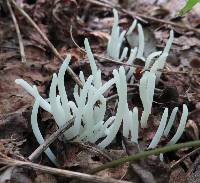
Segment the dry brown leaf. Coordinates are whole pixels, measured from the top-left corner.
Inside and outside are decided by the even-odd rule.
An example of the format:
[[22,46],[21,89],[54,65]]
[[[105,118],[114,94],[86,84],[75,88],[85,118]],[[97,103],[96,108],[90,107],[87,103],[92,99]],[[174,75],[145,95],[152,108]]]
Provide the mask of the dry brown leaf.
[[178,167],[174,170],[172,170],[169,181],[169,183],[187,183],[187,180],[185,171],[182,169],[184,168]]

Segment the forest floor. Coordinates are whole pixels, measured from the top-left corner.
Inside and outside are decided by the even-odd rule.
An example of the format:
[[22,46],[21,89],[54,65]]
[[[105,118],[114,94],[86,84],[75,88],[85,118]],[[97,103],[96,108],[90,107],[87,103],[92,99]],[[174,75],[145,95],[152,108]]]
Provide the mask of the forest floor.
[[[157,129],[164,107],[171,109],[175,106],[179,107],[178,119],[180,119],[183,103],[187,104],[189,111],[188,119],[185,131],[179,142],[185,142],[199,139],[200,117],[200,4],[194,7],[192,11],[181,17],[176,17],[177,12],[181,9],[185,1],[169,0],[150,0],[98,0],[16,0],[17,5],[28,14],[56,49],[61,57],[65,58],[69,52],[72,56],[70,67],[77,75],[82,70],[87,77],[91,72],[87,58],[83,48],[84,39],[88,37],[93,53],[106,58],[106,48],[113,23],[113,8],[117,9],[119,13],[120,27],[127,30],[135,17],[142,24],[145,35],[145,54],[163,49],[169,36],[169,31],[173,28],[175,36],[165,69],[157,86],[160,92],[155,94],[152,114],[149,123],[150,128],[140,131],[140,146],[145,147],[151,140]],[[39,146],[34,136],[31,128],[30,119],[34,99],[15,83],[15,79],[22,78],[32,85],[36,85],[40,93],[44,98],[48,98],[49,89],[53,73],[57,73],[62,63],[49,44],[32,25],[22,13],[10,1],[11,9],[8,8],[6,0],[0,2],[0,154],[5,158],[9,157],[13,159],[28,162],[29,155]],[[200,182],[200,152],[190,148],[185,148],[178,151],[164,154],[164,159],[162,163],[158,156],[151,156],[133,163],[129,162],[115,168],[104,170],[95,174],[103,178],[112,178],[123,181],[148,183],[159,182],[181,183],[190,182]],[[122,136],[119,132],[114,142],[102,152],[93,144],[87,144],[68,142],[64,142],[59,138],[50,146],[61,164],[56,168],[85,173],[113,159],[117,159],[137,152],[137,148],[131,144],[122,145]],[[59,174],[31,168],[2,165],[0,171],[0,183],[9,181],[21,183],[44,182],[74,182],[74,178],[65,178]],[[41,130],[45,138],[49,137],[57,128],[51,115],[41,110],[39,124]],[[102,58],[96,58],[97,65],[101,69],[104,82],[111,78],[113,69],[119,68],[119,64]],[[142,107],[137,86],[129,97],[129,105]],[[66,75],[66,90],[69,98],[73,99],[73,90],[75,83],[70,75]],[[51,167],[55,167],[44,153],[32,162]],[[137,32],[134,32],[130,38],[124,41],[124,45],[133,48],[137,43]],[[11,16],[12,12],[16,19],[22,39],[20,48],[16,27]],[[137,84],[141,76],[141,67],[137,67],[135,76]],[[109,103],[109,112],[114,113],[115,101]],[[160,147],[165,146],[170,139],[162,138]],[[115,94],[115,90],[108,92],[108,96]],[[180,123],[177,119],[174,131]],[[104,179],[109,183],[113,180]],[[138,64],[143,65],[139,59]],[[23,48],[25,55],[23,59]],[[189,155],[184,159],[180,158]]]

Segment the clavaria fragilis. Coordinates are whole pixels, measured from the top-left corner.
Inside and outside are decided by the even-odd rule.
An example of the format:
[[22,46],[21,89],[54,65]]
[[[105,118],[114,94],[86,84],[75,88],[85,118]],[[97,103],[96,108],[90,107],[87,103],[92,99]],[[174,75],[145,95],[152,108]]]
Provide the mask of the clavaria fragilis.
[[[92,75],[86,80],[82,90],[81,88],[79,93],[78,90],[78,85],[75,86],[74,93],[75,102],[71,101],[68,101],[67,96],[64,92],[61,97],[55,93],[58,83],[63,86],[63,79],[64,75],[63,73],[66,69],[66,61],[57,75],[61,76],[59,77],[54,73],[50,91],[50,103],[43,99],[36,93],[34,88],[29,85],[21,85],[22,80],[16,80],[16,82],[22,86],[28,86],[27,90],[36,100],[32,115],[32,126],[35,135],[39,143],[42,143],[44,140],[39,131],[37,121],[38,105],[45,106],[41,101],[46,102],[48,107],[44,107],[44,109],[50,109],[58,126],[62,125],[74,116],[75,118],[74,125],[63,134],[68,139],[72,139],[92,142],[93,143],[102,138],[102,141],[97,145],[101,148],[104,148],[112,142],[116,135],[123,121],[123,135],[128,138],[131,133],[131,142],[138,143],[139,126],[138,113],[137,107],[134,107],[133,111],[129,110],[127,100],[127,85],[125,71],[124,67],[120,66],[119,71],[115,70],[113,72],[114,78],[107,82],[98,89],[92,84],[94,79]],[[119,99],[116,116],[111,116],[105,122],[104,120],[106,104],[102,94],[114,84],[116,84],[117,91]],[[153,96],[154,84],[149,88],[151,81],[147,80],[154,74],[147,72],[144,78],[144,94],[150,99],[147,103],[147,107],[144,106],[144,112],[146,108],[148,115],[152,104]],[[168,115],[166,109],[164,113],[158,130],[149,147],[150,148],[156,147],[163,133],[166,123],[166,118]],[[180,137],[183,132],[188,114],[186,104],[183,108],[183,113],[179,127],[175,135],[169,143],[175,143]],[[54,162],[55,157],[49,149],[46,152],[49,158]],[[103,102],[100,107],[95,106],[95,103],[99,100]],[[67,108],[64,107],[63,103],[65,100],[67,103]],[[64,115],[64,109],[69,112],[69,113]],[[153,84],[155,80],[155,76],[154,75]],[[82,79],[83,81],[83,74],[81,74]],[[174,117],[169,117],[173,120]],[[81,123],[85,124],[82,127]],[[61,81],[57,82],[59,78]],[[70,110],[68,111],[68,106]]]
[[[168,54],[172,44],[174,38],[174,34],[172,29],[170,32],[170,35],[165,47],[163,51],[159,51],[151,53],[147,58],[144,58],[145,43],[145,39],[143,29],[141,24],[136,22],[138,20],[134,20],[132,24],[126,34],[126,31],[122,31],[120,34],[119,19],[119,17],[117,12],[114,8],[113,12],[114,16],[114,21],[112,29],[110,38],[108,42],[107,50],[107,54],[114,59],[121,61],[123,61],[128,57],[128,61],[125,63],[132,64],[134,67],[134,62],[135,58],[139,58],[145,62],[144,70],[150,69],[150,71],[156,74],[157,80],[158,81],[160,77],[161,73],[160,70],[164,68]],[[130,36],[136,27],[137,25],[138,35],[138,47],[131,49],[129,57],[127,56],[128,51],[129,51],[127,47],[123,48],[123,43],[122,45],[125,36]],[[132,85],[134,82],[134,78],[133,74],[135,73],[135,68],[130,67],[129,71],[127,74],[127,81],[131,80],[130,81]],[[128,70],[127,67],[126,70]],[[121,52],[122,49],[122,54]],[[132,53],[135,52],[134,54]]]
[[[155,135],[154,136],[148,148],[155,148],[158,144],[163,134],[166,138],[167,137],[175,120],[176,114],[178,110],[178,107],[175,107],[172,111],[172,112],[169,118],[168,122],[167,123],[168,115],[168,108],[165,109],[163,114],[158,128]],[[168,143],[169,144],[175,144],[179,140],[182,135],[184,131],[187,120],[188,114],[188,109],[186,105],[184,103],[183,105],[183,109],[182,114],[178,128],[176,132],[172,138]],[[161,157],[162,159],[162,154]]]
[[[33,86],[33,92],[36,98],[35,102],[33,106],[31,117],[31,124],[33,132],[39,144],[40,144],[44,143],[44,139],[39,129],[37,118],[38,111],[40,104],[40,96],[36,87],[37,86]],[[56,165],[58,165],[58,163],[55,156],[51,150],[49,149],[51,148],[47,148],[44,152],[45,152],[51,161]]]
[[[120,67],[119,70],[113,70],[113,77],[103,85],[101,79],[101,72],[97,67],[88,41],[86,38],[84,42],[88,58],[91,66],[92,74],[86,80],[82,71],[80,72],[79,77],[83,84],[83,88],[82,89],[75,85],[74,90],[74,101],[69,101],[65,90],[64,79],[65,72],[68,66],[71,58],[69,54],[61,67],[58,74],[53,74],[53,77],[50,89],[49,98],[49,102],[40,96],[35,86],[31,87],[27,82],[21,79],[17,79],[16,83],[20,85],[35,98],[35,102],[32,113],[31,122],[34,134],[41,145],[44,141],[39,129],[37,119],[38,108],[40,107],[52,114],[58,126],[60,127],[74,117],[75,119],[73,126],[64,133],[65,138],[69,140],[73,139],[76,141],[88,141],[94,143],[100,140],[100,141],[97,145],[101,148],[107,147],[114,139],[122,124],[122,133],[124,137],[129,138],[131,135],[131,142],[138,143],[139,125],[138,108],[134,106],[133,111],[129,110],[127,98],[127,83],[132,77],[135,70],[134,68]],[[129,35],[138,26],[139,40],[138,48],[131,49],[130,55],[127,62],[129,64],[134,64],[135,57],[145,60],[145,70],[150,68],[150,72],[146,71],[140,80],[139,91],[144,110],[141,117],[140,122],[142,128],[146,128],[148,119],[151,112],[153,100],[156,76],[161,72],[158,70],[163,68],[170,48],[173,40],[173,31],[170,32],[170,37],[163,52],[155,52],[149,55],[147,59],[143,58],[144,48],[144,35],[142,27],[135,19],[127,33],[123,30],[120,34],[120,29],[118,25],[118,15],[116,10],[113,10],[114,14],[114,24],[112,30],[111,37],[109,41],[107,49],[108,55],[121,61],[127,57],[128,48],[124,48],[120,57],[120,52],[125,35]],[[158,144],[163,134],[167,136],[173,124],[178,108],[174,108],[167,123],[168,115],[168,110],[167,107],[164,111],[160,124],[157,131],[148,148],[155,148]],[[117,111],[115,116],[111,116],[105,119],[106,107],[106,98],[102,95],[114,84],[116,85],[118,97]],[[187,105],[183,104],[183,111],[179,126],[174,136],[168,144],[172,144],[177,142],[183,133],[187,119],[188,113]],[[57,164],[55,157],[49,148],[45,152],[53,163]],[[100,100],[99,106],[94,105]],[[56,92],[58,87],[59,96]]]
[[153,148],[155,148],[160,140],[162,136],[166,125],[168,114],[168,108],[165,109],[160,122],[158,129],[156,132],[156,133],[153,138],[149,146],[148,145],[148,149]]
[[155,74],[148,71],[146,71],[143,75],[141,79],[140,78],[140,83],[139,88],[140,96],[143,106],[144,110],[142,114],[141,120],[140,120],[142,129],[147,127],[147,122],[148,118],[151,113],[151,111],[153,100],[155,86],[155,82],[156,78]]
[[187,120],[188,114],[188,110],[187,105],[183,104],[183,109],[182,114],[178,128],[175,134],[172,138],[168,144],[173,144],[177,143],[177,142],[180,138],[182,135],[184,131]]

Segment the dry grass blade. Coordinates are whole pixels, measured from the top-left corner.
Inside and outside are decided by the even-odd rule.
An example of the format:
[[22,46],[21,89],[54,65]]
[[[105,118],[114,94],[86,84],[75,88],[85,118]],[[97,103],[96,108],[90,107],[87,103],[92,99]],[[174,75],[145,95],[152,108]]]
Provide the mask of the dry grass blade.
[[72,118],[68,123],[64,123],[66,124],[64,125],[51,135],[50,137],[46,139],[44,143],[39,146],[28,158],[30,161],[33,161],[41,155],[53,142],[62,134],[73,125],[74,118]]
[[52,168],[50,167],[37,164],[29,162],[25,162],[17,160],[16,160],[9,158],[0,158],[1,165],[2,164],[12,166],[20,166],[32,168],[39,171],[51,174],[58,176],[63,176],[63,177],[79,179],[79,180],[92,182],[99,183],[130,183],[130,182],[113,179],[114,178],[95,176],[97,175],[92,175],[66,170],[56,168]]
[[161,19],[154,17],[148,15],[148,16],[143,14],[135,13],[131,11],[124,9],[118,6],[117,7],[113,4],[106,0],[99,0],[101,1],[93,0],[86,0],[89,2],[93,4],[94,4],[105,7],[110,8],[115,8],[124,13],[134,18],[138,19],[138,18],[151,21],[160,23],[165,24],[171,25],[175,27],[181,28],[188,31],[192,31],[196,33],[200,34],[200,30],[195,28],[180,24],[170,21],[169,21],[162,19]]
[[13,21],[16,31],[19,43],[20,51],[21,59],[23,63],[26,62],[26,58],[24,48],[23,42],[19,27],[18,23],[12,8],[10,3],[9,0],[7,0],[7,6],[8,8]]
[[175,168],[182,162],[186,159],[195,154],[199,152],[200,152],[200,147],[187,154],[171,165],[171,169]]
[[[32,19],[22,8],[18,6],[14,0],[11,0],[12,4],[20,13],[22,15],[26,18],[27,22],[29,23],[35,28],[42,38],[47,44],[50,48],[56,57],[62,61],[64,60],[58,52],[54,46],[49,40],[46,36],[41,30],[38,26]],[[82,83],[78,77],[69,66],[67,69],[67,71],[68,73],[77,84],[82,88],[83,84]]]
[[[104,60],[102,61],[106,61],[117,64],[118,65],[122,65],[135,68],[142,68],[142,66],[136,65],[131,65],[124,62],[119,61],[111,59],[111,58],[101,56],[97,54],[93,54],[95,58],[98,58]],[[86,54],[86,53],[85,49],[82,48],[78,45],[73,36],[72,27],[71,25],[70,30],[70,35],[73,42],[76,47],[80,49],[79,50]]]

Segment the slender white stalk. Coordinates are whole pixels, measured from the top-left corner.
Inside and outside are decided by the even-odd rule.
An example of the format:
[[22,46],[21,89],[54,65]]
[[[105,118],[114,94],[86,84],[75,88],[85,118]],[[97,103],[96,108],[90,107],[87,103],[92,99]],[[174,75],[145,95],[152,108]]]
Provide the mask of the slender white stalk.
[[145,70],[149,69],[153,62],[155,57],[159,56],[162,52],[163,51],[157,51],[159,52],[154,52],[150,54],[147,58],[145,62],[144,70]]
[[170,131],[173,124],[175,120],[176,115],[178,110],[178,107],[175,107],[172,111],[172,112],[169,119],[166,127],[164,131],[164,132],[165,137],[167,137],[169,133],[169,131]]
[[148,127],[147,122],[150,114],[145,108],[144,111],[143,110],[142,115],[140,120],[141,126],[141,128],[147,128]]
[[113,9],[114,19],[114,25],[112,26],[116,26],[114,27],[118,26],[119,19],[117,10],[115,9]]
[[148,104],[147,109],[149,112],[150,114],[151,112],[151,111],[153,100],[154,93],[155,87],[156,75],[154,73],[148,72],[147,73],[147,82],[146,93],[148,101]]
[[184,131],[187,120],[188,114],[188,109],[186,105],[184,103],[183,105],[183,109],[182,114],[178,128],[175,134],[168,144],[175,144],[180,138]]
[[101,72],[99,69],[95,75],[93,75],[94,77],[93,83],[95,88],[98,89],[102,86],[101,73]]
[[79,76],[80,79],[83,84],[85,84],[85,79],[84,75],[82,71],[80,71]]
[[138,111],[138,109],[139,108],[135,107],[133,108],[133,112],[130,111],[130,116],[132,120],[130,122],[131,138],[131,142],[133,142],[137,144],[138,144],[138,140],[139,128]]
[[[133,48],[135,49],[131,49],[131,51],[128,61],[125,63],[132,65],[134,62],[136,57],[137,51],[137,47]],[[133,75],[135,72],[135,68],[133,67],[125,67],[125,70],[128,71],[126,75],[127,80],[126,78],[127,82],[128,81],[132,78],[134,82],[134,76]]]
[[135,19],[129,28],[126,35],[130,35],[136,27],[137,23],[137,19]]
[[[31,95],[35,98],[36,98],[33,88],[25,81],[22,79],[17,79],[16,78],[15,83],[19,85],[23,88]],[[41,107],[45,110],[50,113],[52,113],[50,104],[44,99],[40,96],[39,97],[39,102]]]
[[34,90],[27,82],[22,79],[16,79],[15,82],[17,84],[24,88],[28,93],[34,97],[36,97],[35,94]]
[[123,88],[121,88],[119,72],[118,74],[117,70],[114,70],[113,73],[115,80],[116,85],[119,98],[119,101],[116,116],[115,120],[112,125],[108,128],[109,132],[106,138],[101,142],[97,145],[101,148],[104,148],[110,144],[112,142],[116,135],[120,127],[122,120],[125,109],[126,103],[123,99]]
[[119,21],[119,19],[118,15],[117,10],[114,9],[113,11],[114,17],[114,21],[111,33],[111,36],[108,42],[107,51],[108,55],[113,58],[117,60],[123,61],[122,60],[126,57],[128,50],[128,48],[124,48],[123,51],[122,55],[120,58],[120,53],[122,45],[126,32],[127,31],[122,31],[120,34],[120,29],[118,25]]
[[[121,45],[124,39],[126,32],[127,31],[122,31],[118,39],[118,43]],[[121,46],[120,45],[120,47],[121,47]],[[119,49],[119,51],[120,51],[120,50]]]
[[130,84],[133,85],[134,83],[134,78],[135,80],[134,74],[130,79]]
[[171,47],[174,39],[174,32],[172,29],[170,32],[169,38],[163,51],[163,53],[169,53]]
[[64,112],[65,119],[69,120],[71,115],[70,114],[70,109],[68,105],[68,98],[65,90],[64,77],[66,70],[68,67],[71,57],[69,54],[66,59],[64,61],[60,68],[58,75],[58,88],[61,99],[62,105]]
[[77,107],[75,103],[71,101],[70,100],[68,104],[70,108],[71,109],[74,116],[77,116],[78,112],[79,112]]
[[123,59],[125,59],[127,55],[128,51],[128,48],[126,46],[123,50],[123,51],[119,60],[119,61],[123,61]]
[[57,76],[54,72],[52,82],[50,88],[49,98],[52,111],[52,113],[56,122],[60,128],[66,121],[65,116],[63,108],[62,109],[61,111],[58,105],[56,93],[57,84],[58,82]]
[[147,70],[143,75],[141,79],[140,80],[139,91],[141,100],[143,104],[143,107],[146,108],[148,104],[147,101],[148,101],[146,93],[147,91],[146,92],[147,86],[147,78],[148,80],[147,75]]
[[[39,102],[40,104],[39,100],[40,100],[38,92],[36,86],[35,88],[34,86],[33,91],[36,97],[35,103],[34,103],[32,112],[31,117],[31,124],[33,132],[39,144],[40,144],[44,143],[44,139],[39,129],[37,118],[38,111],[39,107]],[[58,166],[58,163],[55,156],[51,150],[49,149],[51,148],[48,148],[44,151],[45,153],[52,162],[57,166]]]
[[[123,121],[123,135],[126,137],[128,137],[129,131],[129,125],[130,121],[128,119],[129,112],[127,98],[127,85],[125,71],[124,67],[121,66],[119,69],[120,84],[121,85],[117,87],[119,87],[121,91],[120,95],[122,96],[118,98],[120,99],[118,100],[123,100],[124,104],[124,108]],[[123,93],[122,91],[123,89]]]
[[[120,35],[120,36],[115,38],[116,44],[117,45],[113,45],[113,49],[112,52],[113,50],[113,55],[116,54],[117,59],[120,59],[120,55],[121,47],[124,39],[125,33],[126,35],[126,31],[123,31]],[[121,58],[123,59],[122,56]],[[124,50],[123,51],[124,53]]]
[[128,106],[128,102],[124,107],[125,108],[123,116],[123,122],[122,120],[123,124],[122,122],[123,126],[123,136],[127,138],[129,137],[130,125],[131,120],[130,117]]
[[96,63],[95,62],[94,57],[89,44],[88,39],[84,39],[86,40],[84,42],[86,51],[89,61],[92,72],[93,78],[94,76],[94,82],[93,80],[94,85],[96,88],[100,88],[102,85],[101,75],[101,71],[97,69]]
[[[129,81],[130,79],[133,80],[132,83],[133,84],[134,82],[134,78],[135,68],[130,68],[126,76],[127,77],[127,81]],[[131,82],[130,80],[130,85],[131,83]]]
[[118,25],[119,21],[118,13],[116,9],[113,9],[114,18],[114,22],[111,34],[110,49],[108,53],[111,54],[109,55],[115,59],[118,59],[118,53],[115,54],[114,50],[115,50],[116,45],[118,44],[118,40],[120,32],[120,29]]
[[142,59],[143,59],[144,47],[144,34],[143,29],[141,25],[142,24],[137,23],[139,24],[136,26],[138,26],[139,40],[138,48],[138,52],[136,57]]
[[[106,129],[112,124],[116,117],[115,116],[111,116],[104,124],[104,126]],[[105,134],[106,134],[106,133],[105,132]]]
[[80,99],[78,92],[78,88],[79,90],[78,85],[75,85],[73,95],[76,103],[78,104],[80,102],[79,97]]
[[119,50],[117,53],[116,48],[118,44],[120,32],[120,28],[117,26],[115,29],[113,36],[111,39],[112,39],[112,46],[111,44],[112,48],[111,46],[110,56],[114,58],[115,59],[119,59]]
[[166,124],[168,116],[168,108],[165,108],[164,112],[161,119],[159,126],[156,133],[153,138],[149,146],[148,145],[148,149],[155,148],[158,144],[161,138],[161,137],[163,134]]
[[155,86],[155,78],[156,80],[155,74],[150,72],[146,71],[143,75],[141,79],[140,80],[140,84],[139,88],[140,96],[143,106],[144,110],[142,114],[141,120],[140,121],[142,129],[147,127],[147,122],[150,112],[151,114],[151,109],[153,101],[154,92]]
[[90,62],[91,69],[92,71],[92,75],[95,75],[97,71],[97,68],[94,57],[91,50],[88,39],[86,38],[85,37],[84,43],[85,47],[89,62]]
[[170,48],[172,44],[174,38],[174,34],[172,29],[170,32],[170,36],[167,42],[163,52],[155,62],[154,62],[153,66],[152,66],[150,71],[156,73],[157,78],[157,82],[159,80],[161,73],[161,72],[157,70],[162,69],[163,69],[165,65],[167,57],[169,53]]
[[[131,51],[128,61],[126,63],[131,65],[132,64],[133,64],[136,57],[137,52],[138,48],[136,46],[133,50],[132,48]],[[128,67],[127,66],[125,70],[127,70]]]

